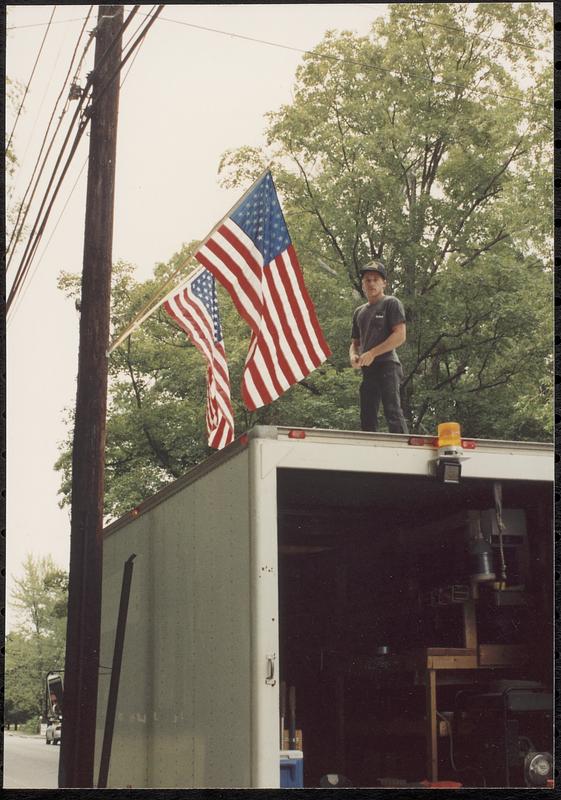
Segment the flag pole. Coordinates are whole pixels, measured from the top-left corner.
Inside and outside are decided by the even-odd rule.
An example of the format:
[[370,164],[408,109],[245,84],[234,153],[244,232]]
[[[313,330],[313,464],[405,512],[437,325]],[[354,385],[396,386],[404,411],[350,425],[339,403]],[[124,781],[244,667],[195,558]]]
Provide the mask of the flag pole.
[[[153,313],[161,306],[172,290],[167,288],[171,285],[175,284],[175,280],[188,261],[188,258],[174,272],[162,287],[156,292],[145,306],[114,341],[110,345],[106,355],[108,355],[117,347]],[[223,223],[244,201],[254,188],[259,181],[270,171],[271,162],[267,166],[241,197],[209,232],[198,246],[197,250],[203,247],[216,231]],[[185,276],[181,282],[187,278],[189,276]],[[155,297],[160,299],[155,301]]]
[[[178,273],[182,270],[192,256],[189,257],[172,275],[166,282],[135,317],[123,331],[110,345],[107,352],[107,356],[126,339],[135,330],[164,303],[167,297],[172,290],[171,286],[175,286]],[[184,277],[189,277],[190,273]],[[159,299],[154,302],[156,297]],[[191,271],[194,272],[196,267]]]

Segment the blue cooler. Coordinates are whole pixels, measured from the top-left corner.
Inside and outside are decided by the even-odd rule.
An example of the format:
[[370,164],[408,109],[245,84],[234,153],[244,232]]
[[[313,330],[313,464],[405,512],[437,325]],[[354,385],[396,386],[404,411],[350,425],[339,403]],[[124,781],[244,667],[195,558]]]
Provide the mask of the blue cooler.
[[303,788],[304,784],[303,779],[303,752],[300,750],[282,750],[280,753],[280,788]]

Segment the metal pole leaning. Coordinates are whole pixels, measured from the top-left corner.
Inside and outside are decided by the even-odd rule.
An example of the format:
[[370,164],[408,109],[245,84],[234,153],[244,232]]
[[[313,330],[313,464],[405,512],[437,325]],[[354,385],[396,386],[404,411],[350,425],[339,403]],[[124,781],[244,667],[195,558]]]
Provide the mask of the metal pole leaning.
[[133,568],[136,554],[132,554],[125,563],[124,567],[120,602],[115,639],[113,660],[112,665],[106,717],[97,788],[106,788],[108,776],[113,736],[124,643]]

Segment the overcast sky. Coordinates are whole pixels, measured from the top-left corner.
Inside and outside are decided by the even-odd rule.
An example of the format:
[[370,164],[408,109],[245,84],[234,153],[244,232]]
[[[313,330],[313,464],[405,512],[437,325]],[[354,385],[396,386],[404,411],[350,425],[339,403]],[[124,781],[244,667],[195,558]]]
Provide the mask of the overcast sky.
[[[136,265],[139,280],[149,277],[155,263],[168,260],[185,242],[205,236],[238,198],[239,192],[220,189],[217,176],[218,162],[226,149],[264,144],[265,114],[291,101],[295,71],[305,50],[315,47],[329,28],[367,34],[374,19],[387,12],[386,4],[166,5],[131,65],[124,68],[120,101],[113,256]],[[60,271],[81,272],[88,140],[85,136],[54,208],[23,293],[9,319],[7,332],[8,410],[7,595],[27,553],[37,556],[51,554],[58,565],[68,568],[70,532],[69,512],[58,508],[60,477],[53,467],[66,432],[62,419],[75,400],[79,318],[73,304],[55,287]],[[57,6],[14,133],[13,147],[20,163],[13,180],[8,182],[8,204],[22,198],[31,177],[52,112],[64,80],[89,5]],[[7,76],[25,86],[29,81],[53,7],[54,6],[7,6]],[[8,273],[8,288],[21,260],[23,248],[17,251]],[[93,64],[93,45],[79,77],[82,85]],[[8,108],[6,124],[8,137],[14,125],[15,112]],[[64,132],[76,107],[71,104],[61,127]],[[93,30],[98,12],[95,6],[86,30]],[[7,627],[16,619],[8,606]],[[36,221],[32,209],[28,217],[28,228]],[[230,34],[263,40],[253,42]],[[131,34],[141,19],[137,14]]]

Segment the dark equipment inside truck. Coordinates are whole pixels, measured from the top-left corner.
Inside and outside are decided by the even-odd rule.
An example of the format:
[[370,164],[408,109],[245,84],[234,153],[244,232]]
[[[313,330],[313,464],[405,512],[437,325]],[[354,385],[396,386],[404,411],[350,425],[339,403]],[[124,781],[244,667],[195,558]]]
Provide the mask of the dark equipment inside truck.
[[455,781],[466,787],[517,787],[545,785],[552,772],[552,500],[550,483],[467,479],[452,485],[421,477],[280,468],[278,472],[279,616],[280,678],[285,687],[293,687],[292,727],[298,730],[298,747],[304,754],[304,786],[316,788],[327,775],[341,775],[354,787],[414,785],[421,781]]

